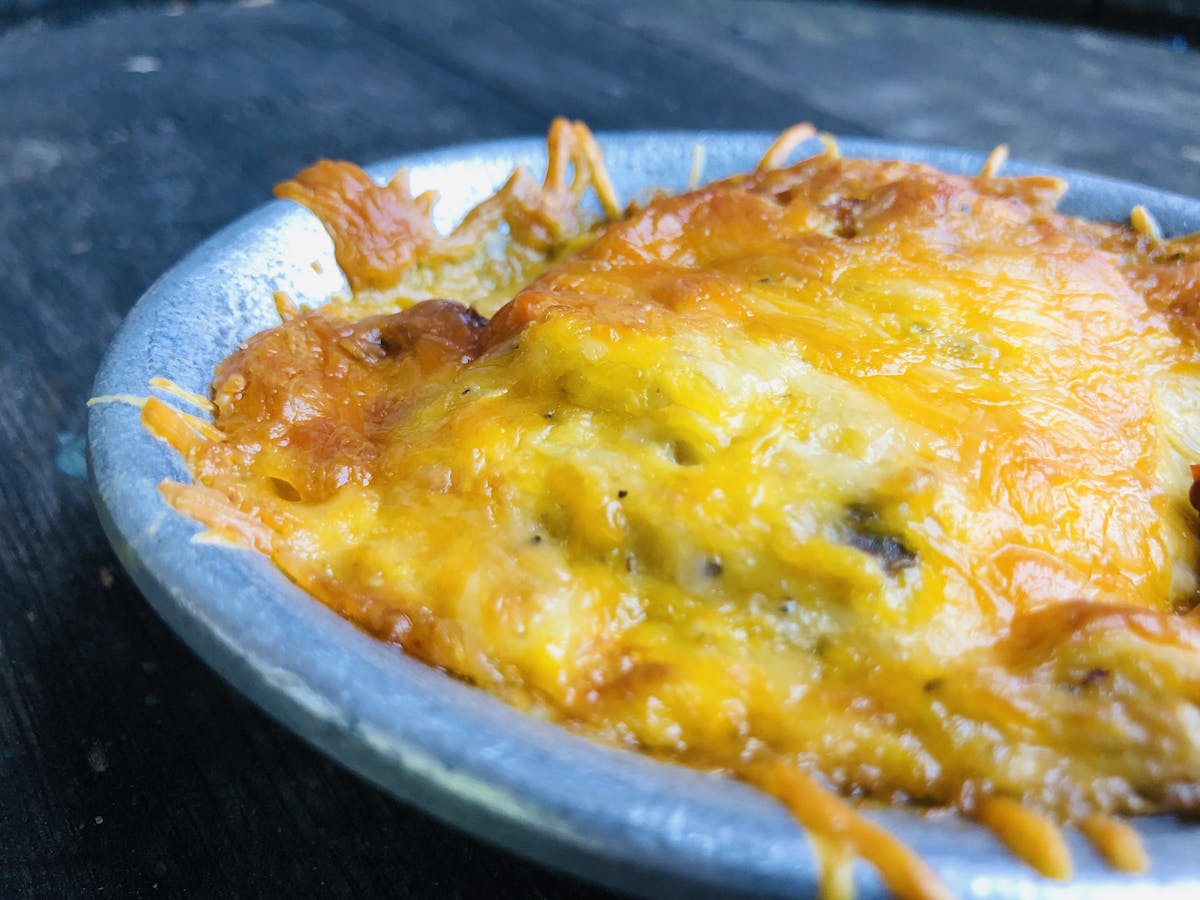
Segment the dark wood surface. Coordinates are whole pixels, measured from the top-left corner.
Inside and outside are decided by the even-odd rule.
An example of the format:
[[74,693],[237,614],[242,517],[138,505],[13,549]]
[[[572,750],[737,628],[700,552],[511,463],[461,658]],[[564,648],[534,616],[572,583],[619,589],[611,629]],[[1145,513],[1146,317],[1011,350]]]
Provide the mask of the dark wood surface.
[[1018,157],[1076,166],[1200,196],[1200,57],[1177,42],[1116,37],[1095,31],[903,8],[721,0],[667,5],[618,0],[525,0],[494,6],[458,0],[406,5],[374,0],[224,4],[103,4],[96,10],[34,0],[0,2],[0,771],[0,896],[237,896],[246,895],[590,897],[604,892],[481,844],[378,792],[299,742],[224,685],[159,622],[125,577],[99,529],[83,475],[84,402],[101,355],[118,322],[152,279],[217,227],[269,198],[269,186],[320,155],[367,160],[446,143],[541,131],[556,113],[582,117],[598,129],[654,127],[778,128],[805,118],[833,131],[987,148],[1006,140]]

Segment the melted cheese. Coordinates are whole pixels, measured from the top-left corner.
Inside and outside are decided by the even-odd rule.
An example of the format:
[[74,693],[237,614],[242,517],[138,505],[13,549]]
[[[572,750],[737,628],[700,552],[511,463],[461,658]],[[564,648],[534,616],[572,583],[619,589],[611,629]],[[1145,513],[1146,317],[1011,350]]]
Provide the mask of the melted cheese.
[[[582,220],[511,250],[516,269],[454,250],[419,271],[387,271],[402,287],[298,315],[251,341],[219,367],[213,385],[217,437],[147,405],[147,421],[184,450],[199,487],[170,489],[182,510],[265,549],[294,581],[367,630],[506,699],[595,738],[690,764],[728,770],[783,796],[817,780],[847,795],[976,811],[991,826],[1200,807],[1200,626],[1192,615],[1198,550],[1188,463],[1200,457],[1200,360],[1188,313],[1198,304],[1197,244],[1064,218],[1052,209],[1064,186],[1052,179],[949,176],[921,165],[841,159],[829,152],[786,169],[770,168],[653,202],[600,230]],[[937,895],[936,880],[896,865],[895,847],[800,816],[814,832],[847,840],[908,894]],[[451,300],[411,304],[412,285],[470,302],[471,266],[480,271],[477,313]],[[1059,876],[1070,870],[1057,843],[1035,863]],[[440,240],[405,216],[392,217],[420,236],[411,258]],[[526,193],[520,218],[505,207],[509,226],[550,207]],[[562,171],[545,189],[566,206]],[[385,265],[362,261],[379,289]]]

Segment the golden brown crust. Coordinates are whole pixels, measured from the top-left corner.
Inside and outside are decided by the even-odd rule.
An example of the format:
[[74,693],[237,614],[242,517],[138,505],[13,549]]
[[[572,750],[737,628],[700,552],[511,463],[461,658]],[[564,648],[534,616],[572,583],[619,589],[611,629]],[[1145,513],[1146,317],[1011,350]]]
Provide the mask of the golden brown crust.
[[[473,209],[450,235],[440,235],[430,215],[437,198],[433,191],[414,196],[409,189],[407,169],[399,172],[385,185],[376,184],[365,171],[350,162],[322,160],[275,187],[275,195],[304,205],[321,220],[333,240],[336,260],[353,290],[392,288],[416,261],[432,262],[469,256],[483,238],[503,222],[514,243],[541,251],[551,252],[571,233],[578,230],[581,219],[581,200],[587,188],[594,188],[606,217],[615,218],[620,212],[616,196],[590,131],[583,123],[559,119],[552,124],[548,139],[548,165],[544,183],[540,186],[520,167],[494,195]],[[572,177],[567,179],[568,168],[574,169]]]

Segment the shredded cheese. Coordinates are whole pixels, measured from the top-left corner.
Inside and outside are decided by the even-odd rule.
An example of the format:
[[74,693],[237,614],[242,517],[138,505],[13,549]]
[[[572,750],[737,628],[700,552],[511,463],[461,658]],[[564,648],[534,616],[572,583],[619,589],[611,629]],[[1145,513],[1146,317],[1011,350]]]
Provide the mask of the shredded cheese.
[[[841,159],[831,138],[821,154],[784,168],[786,157],[816,132],[807,124],[784,131],[752,172],[622,212],[595,141],[580,123],[553,125],[543,183],[519,171],[447,236],[432,228],[432,195],[412,196],[402,174],[383,187],[347,163],[320,163],[278,189],[322,216],[355,295],[313,311],[276,296],[282,324],[253,338],[214,373],[211,423],[147,399],[142,421],[183,453],[197,484],[162,486],[175,508],[271,556],[289,577],[365,629],[508,700],[597,739],[737,776],[781,798],[824,849],[828,894],[846,891],[845,852],[867,859],[899,896],[945,897],[945,887],[923,862],[837,794],[956,808],[973,815],[1038,872],[1065,880],[1073,866],[1059,827],[1077,822],[1118,869],[1145,866],[1133,833],[1112,815],[1194,810],[1200,751],[1192,736],[1200,695],[1200,622],[1193,613],[1200,548],[1188,498],[1200,427],[1200,354],[1193,317],[1200,308],[1200,241],[1161,238],[1144,210],[1129,227],[1073,220],[1054,211],[1065,185],[1053,177],[1001,178],[1002,146],[974,178],[908,163]],[[591,187],[604,218],[588,218],[579,203]]]

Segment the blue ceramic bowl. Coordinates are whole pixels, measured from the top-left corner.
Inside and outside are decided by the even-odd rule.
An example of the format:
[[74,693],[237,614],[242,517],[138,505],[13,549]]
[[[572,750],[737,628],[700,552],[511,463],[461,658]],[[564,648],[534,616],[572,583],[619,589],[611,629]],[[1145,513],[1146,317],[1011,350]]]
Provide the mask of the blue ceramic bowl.
[[[105,530],[126,568],[159,614],[210,666],[294,732],[385,790],[475,834],[529,857],[643,895],[809,896],[815,889],[818,868],[808,841],[791,816],[774,799],[735,782],[591,743],[414,661],[364,634],[294,586],[264,556],[195,539],[200,526],[169,509],[155,488],[163,478],[188,479],[178,454],[142,430],[136,408],[122,403],[100,403],[90,411],[88,438],[92,490]],[[292,204],[272,202],[219,232],[158,280],[133,308],[114,338],[96,381],[94,395],[147,394],[150,377],[163,376],[205,395],[214,366],[246,337],[277,322],[271,297],[275,289],[314,306],[343,286],[326,234],[312,216]],[[915,849],[962,897],[1113,897],[1152,889],[1182,897],[1200,897],[1200,826],[1163,817],[1136,823],[1154,861],[1150,872],[1139,876],[1117,875],[1076,835],[1069,836],[1078,872],[1068,885],[1042,879],[1017,861],[985,830],[953,816],[925,818],[904,809],[882,809],[868,813]],[[617,190],[625,199],[652,188],[684,189],[695,144],[706,147],[706,180],[751,168],[773,137],[770,133],[620,133],[600,137]],[[438,188],[440,225],[447,226],[495,189],[519,162],[540,173],[545,157],[541,139],[519,139],[457,147],[384,162],[369,168],[380,179],[409,165],[414,189]],[[1062,174],[1072,185],[1063,209],[1096,218],[1124,219],[1136,203],[1148,206],[1169,234],[1200,230],[1200,202],[1109,179],[1013,162],[1005,172]],[[984,157],[958,150],[863,140],[843,140],[844,155],[922,160],[950,171],[976,172]],[[863,898],[887,893],[870,867],[856,863],[856,882]]]

